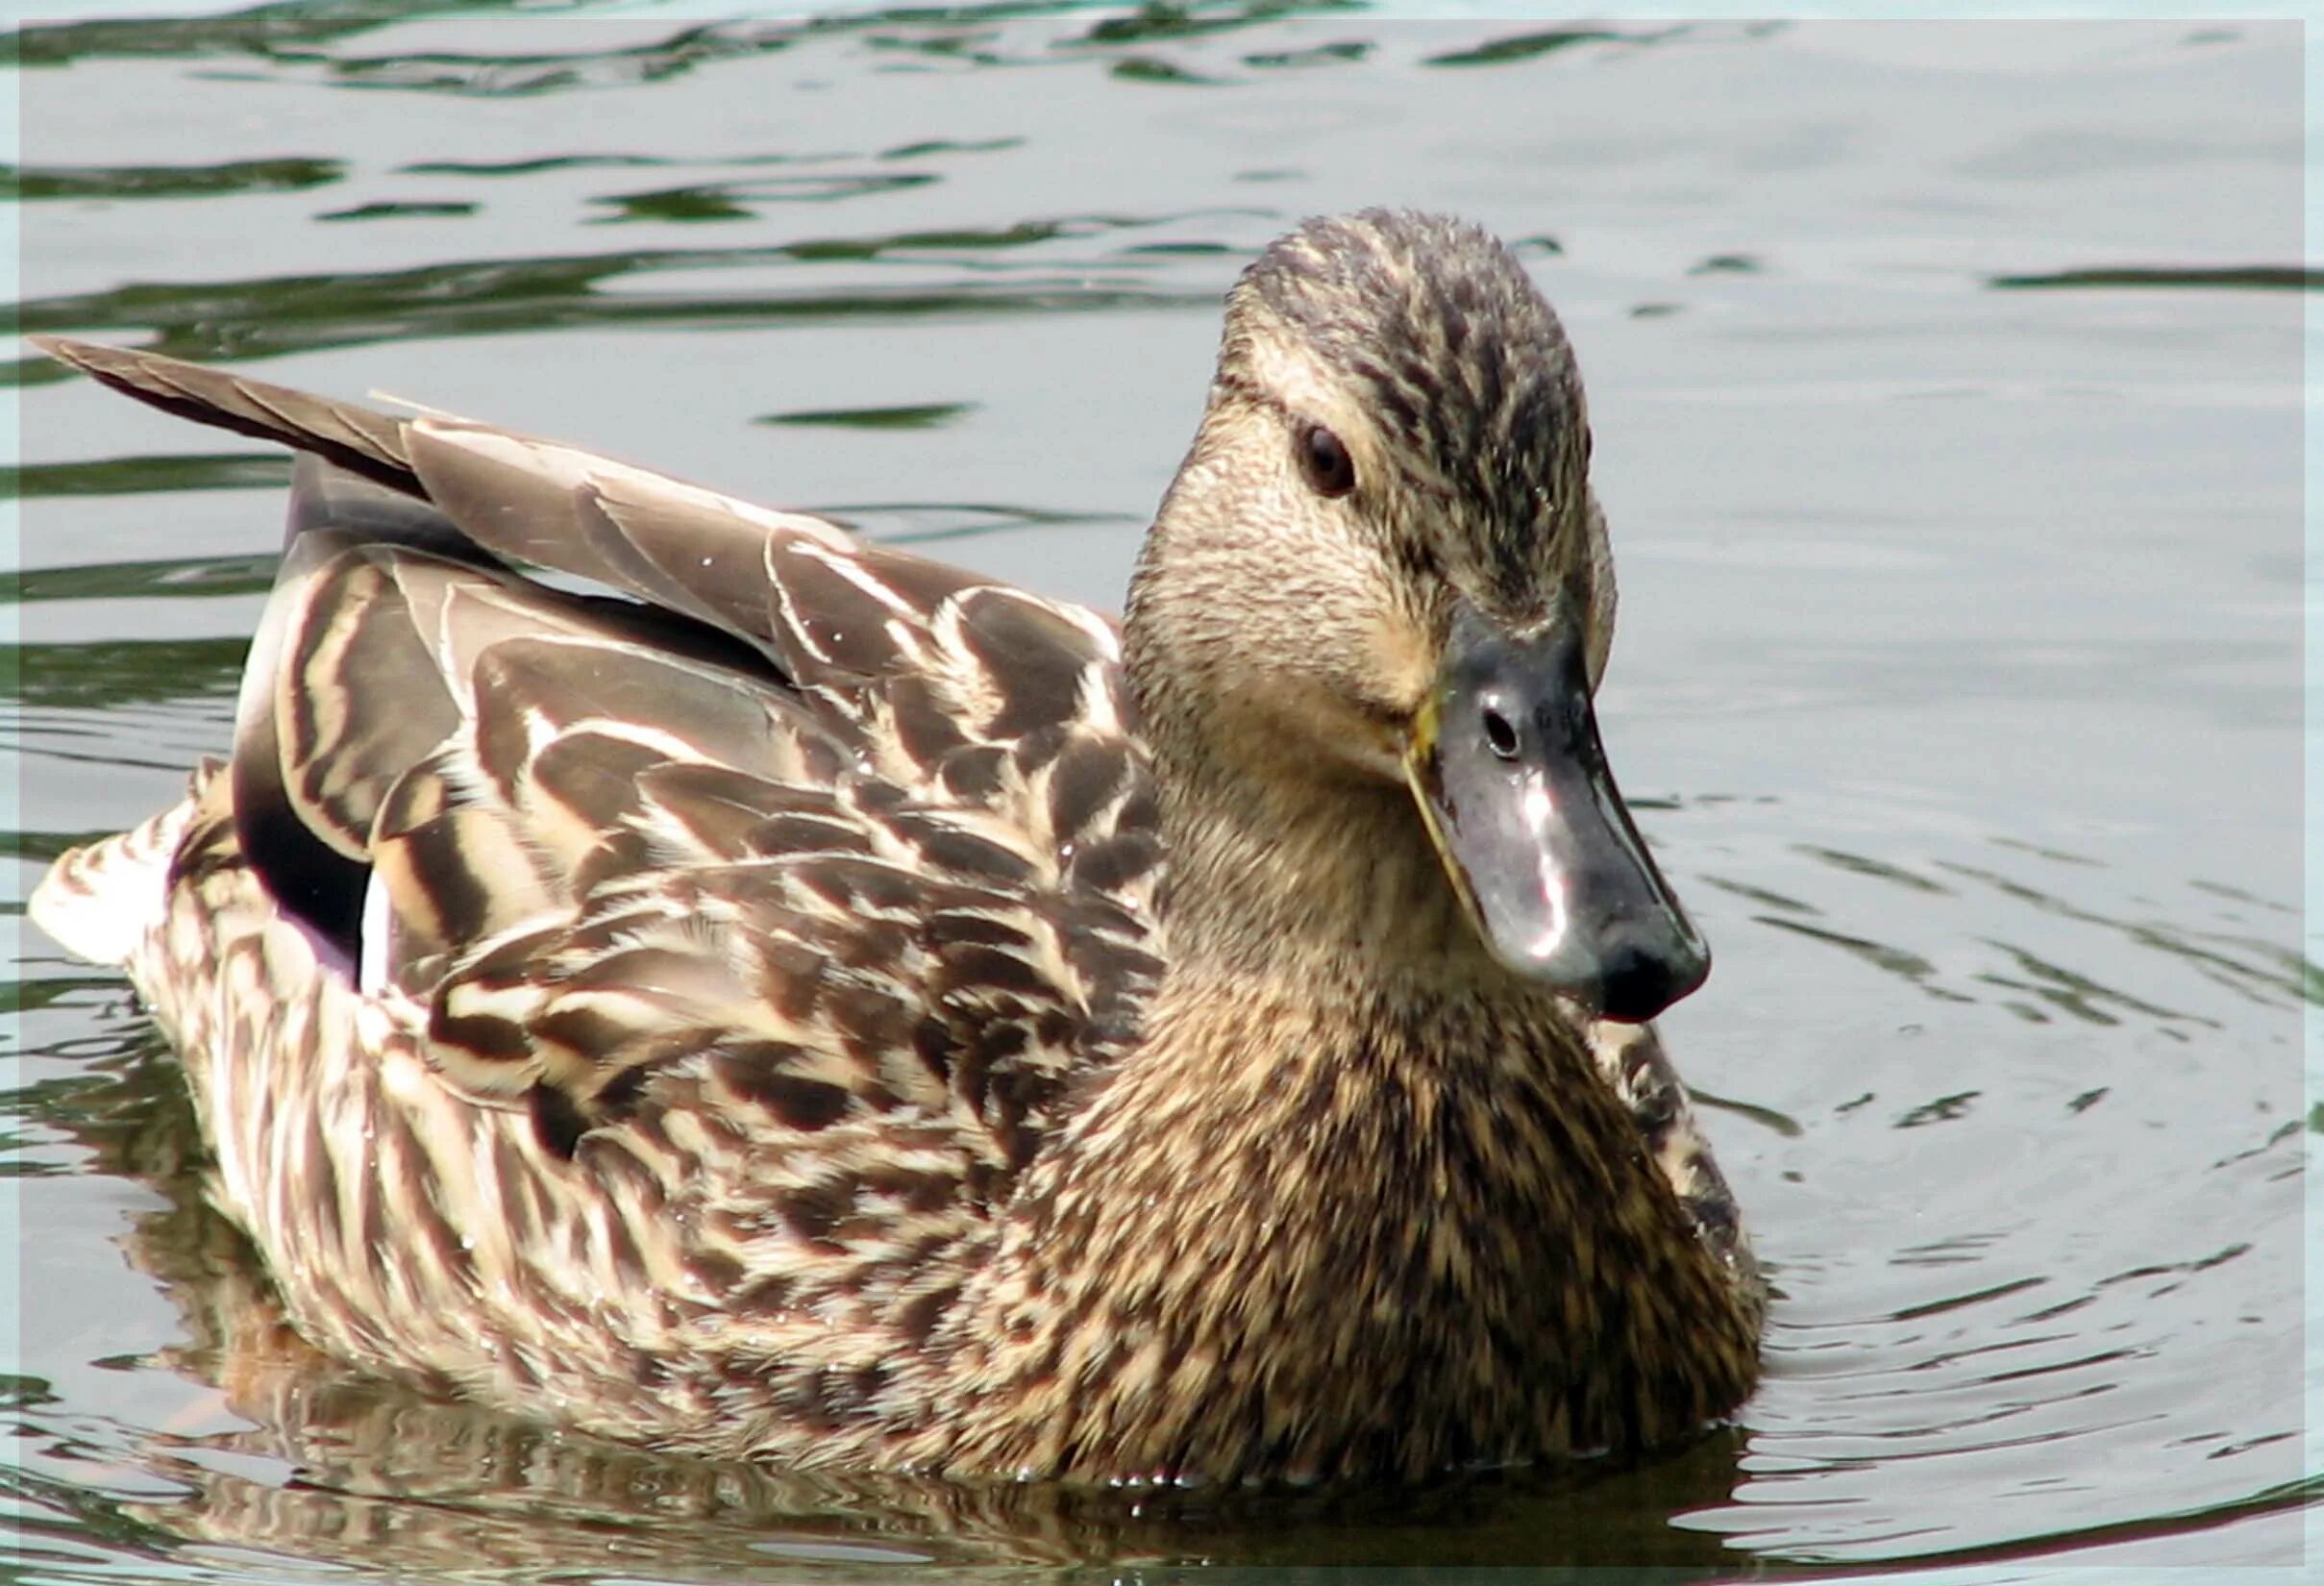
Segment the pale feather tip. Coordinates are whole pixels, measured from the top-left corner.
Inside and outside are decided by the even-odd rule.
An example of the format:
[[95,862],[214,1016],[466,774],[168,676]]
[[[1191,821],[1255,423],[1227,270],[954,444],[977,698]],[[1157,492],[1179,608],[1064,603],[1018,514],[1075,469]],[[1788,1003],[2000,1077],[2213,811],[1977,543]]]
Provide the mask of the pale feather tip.
[[191,797],[131,830],[66,852],[47,870],[26,905],[31,921],[75,956],[98,965],[124,967],[162,922],[167,908],[169,873],[179,843],[195,803]]

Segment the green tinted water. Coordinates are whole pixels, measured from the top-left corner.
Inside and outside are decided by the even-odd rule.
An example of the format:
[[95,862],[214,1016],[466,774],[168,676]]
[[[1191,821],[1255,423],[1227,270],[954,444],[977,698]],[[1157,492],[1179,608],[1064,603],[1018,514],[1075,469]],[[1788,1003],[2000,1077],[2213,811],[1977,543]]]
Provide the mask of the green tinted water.
[[[1148,1580],[1184,1565],[1660,1565],[1688,1577],[1805,1562],[2022,1572],[2042,1562],[2296,1568],[2324,1454],[2304,1422],[2303,1169],[2316,1152],[2300,1037],[2320,985],[2302,935],[2302,63],[2296,33],[2261,26],[1589,26],[1197,8],[1112,17],[1058,6],[693,21],[682,7],[484,18],[318,2],[196,18],[33,26],[15,36],[23,328],[111,336],[354,396],[374,388],[586,443],[1109,607],[1200,404],[1222,291],[1249,252],[1303,213],[1384,201],[1461,210],[1519,241],[1582,354],[1625,601],[1602,717],[1625,786],[1719,959],[1711,986],[1666,1021],[1778,1284],[1765,1385],[1733,1429],[1656,1465],[1496,1477],[1419,1495],[1082,1495],[841,1480],[663,1460],[406,1397],[318,1363],[274,1330],[247,1253],[201,1206],[183,1086],[118,983],[20,936],[0,1166],[16,1209],[18,1494],[24,1568],[43,1578],[410,1578],[511,1572],[565,1579],[880,1578],[954,1565],[1102,1561]],[[272,565],[284,460],[134,409],[27,356],[5,366],[19,405],[12,897],[70,840],[141,818],[225,738],[236,668]]]

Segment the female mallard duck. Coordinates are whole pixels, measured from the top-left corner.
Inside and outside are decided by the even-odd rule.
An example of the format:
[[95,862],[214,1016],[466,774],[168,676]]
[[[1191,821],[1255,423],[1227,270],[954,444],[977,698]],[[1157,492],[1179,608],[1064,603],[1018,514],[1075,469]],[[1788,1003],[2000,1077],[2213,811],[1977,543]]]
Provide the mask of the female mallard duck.
[[[58,862],[34,904],[59,939],[127,973],[186,1056],[224,1209],[251,1232],[308,1338],[354,1361],[671,1450],[960,1474],[1155,1479],[1385,1476],[1676,1440],[1735,1407],[1753,1384],[1763,1299],[1730,1201],[1645,1021],[1701,982],[1708,958],[1633,830],[1603,759],[1589,700],[1610,643],[1615,598],[1578,377],[1561,325],[1506,249],[1444,218],[1374,211],[1309,223],[1266,250],[1233,290],[1209,406],[1142,552],[1123,629],[1089,611],[575,450],[445,416],[395,417],[149,355],[53,340],[54,356],[164,409],[303,450],[286,558],[246,669],[232,762],[200,771],[176,809]],[[535,582],[527,565],[594,582],[615,595]]]

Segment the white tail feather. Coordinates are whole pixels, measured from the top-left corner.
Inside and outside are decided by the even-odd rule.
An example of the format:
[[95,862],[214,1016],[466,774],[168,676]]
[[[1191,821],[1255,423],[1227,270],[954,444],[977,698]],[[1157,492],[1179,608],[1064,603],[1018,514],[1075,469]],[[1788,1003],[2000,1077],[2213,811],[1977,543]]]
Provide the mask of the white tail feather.
[[66,853],[55,862],[32,893],[27,908],[34,923],[75,955],[93,963],[116,967],[126,965],[162,922],[167,910],[169,870],[208,776],[198,776],[196,788],[187,798],[131,830]]

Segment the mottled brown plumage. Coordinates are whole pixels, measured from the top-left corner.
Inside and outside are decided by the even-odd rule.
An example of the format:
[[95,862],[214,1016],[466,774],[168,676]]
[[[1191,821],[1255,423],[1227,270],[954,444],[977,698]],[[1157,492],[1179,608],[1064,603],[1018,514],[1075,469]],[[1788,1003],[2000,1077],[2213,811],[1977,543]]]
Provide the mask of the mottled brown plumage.
[[[283,575],[253,650],[233,757],[146,828],[61,859],[35,903],[61,939],[126,969],[185,1055],[225,1207],[259,1242],[300,1330],[345,1357],[623,1437],[712,1453],[971,1474],[1183,1479],[1391,1475],[1676,1440],[1735,1407],[1754,1380],[1761,1295],[1731,1202],[1650,1029],[1600,1022],[1488,952],[1399,774],[1462,608],[1526,634],[1570,607],[1597,677],[1615,607],[1577,377],[1558,322],[1505,249],[1455,222],[1374,211],[1308,225],[1263,254],[1233,295],[1211,405],[1142,556],[1123,634],[1094,613],[586,454],[449,417],[397,418],[147,355],[55,341],[54,354],[161,408],[304,450]],[[610,596],[538,582],[532,566],[593,580]],[[1314,477],[1318,425],[1349,472]]]

